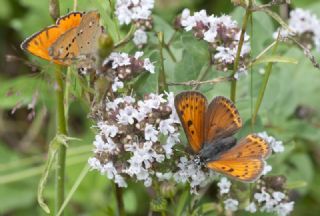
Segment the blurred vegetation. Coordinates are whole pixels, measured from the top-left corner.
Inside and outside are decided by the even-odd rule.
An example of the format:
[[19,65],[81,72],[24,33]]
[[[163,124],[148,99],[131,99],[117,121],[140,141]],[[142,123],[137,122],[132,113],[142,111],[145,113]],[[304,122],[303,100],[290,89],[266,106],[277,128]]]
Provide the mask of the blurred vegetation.
[[[49,142],[55,134],[55,98],[52,94],[54,86],[51,82],[51,68],[38,59],[21,52],[19,45],[24,38],[52,23],[48,10],[48,1],[30,0],[1,0],[0,17],[0,131],[0,215],[44,215],[36,200],[37,186],[46,156]],[[285,174],[288,179],[288,185],[294,188],[291,195],[296,202],[296,206],[292,215],[319,215],[320,209],[320,131],[320,105],[319,101],[320,81],[320,71],[314,68],[310,62],[298,48],[280,45],[279,54],[300,60],[298,65],[282,64],[275,64],[260,112],[259,121],[267,127],[268,132],[284,142],[287,151],[271,159],[273,167],[272,174]],[[107,178],[95,172],[89,172],[73,197],[66,211],[66,215],[115,215],[114,187]],[[69,127],[70,136],[81,138],[81,141],[72,141],[68,150],[66,187],[68,192],[91,155],[93,133],[91,128],[93,124],[87,116],[88,108],[81,100],[74,100],[70,108]],[[210,13],[221,14],[230,13],[240,24],[244,11],[233,6],[230,1],[198,0],[199,1],[183,0],[176,1],[162,0],[157,2],[155,12],[155,29],[164,31],[166,37],[173,33],[171,25],[175,16],[187,7],[195,11],[205,9]],[[168,79],[183,81],[196,79],[200,70],[208,58],[205,45],[187,34],[173,44],[173,49],[179,60],[175,65],[168,56],[166,62]],[[252,37],[253,57],[272,41],[272,34],[278,26],[271,18],[261,13],[256,13],[253,20],[253,29],[248,31]],[[133,182],[124,193],[125,207],[129,215],[146,215],[149,209],[148,192],[142,185]],[[242,79],[238,85],[238,107],[243,119],[250,119],[251,111],[251,97],[256,98],[261,81],[261,76],[258,72],[262,67],[253,68],[253,95],[249,95],[250,79]],[[114,27],[107,14],[110,10],[108,0],[89,1],[79,0],[79,11],[98,9],[102,16],[102,23],[111,34]],[[293,0],[292,7],[302,7],[310,10],[320,17],[320,2],[313,0]],[[228,83],[215,86],[204,86],[200,89],[209,96],[227,94],[229,87]],[[54,194],[53,179],[50,179],[48,188],[45,192],[46,199],[52,204]],[[143,89],[139,89],[141,94],[154,89],[154,78],[147,78]],[[61,13],[65,14],[72,9],[72,1],[61,1]],[[33,110],[27,107],[36,96],[35,117],[31,119]],[[158,58],[149,49],[147,52],[153,60]],[[174,91],[182,90],[182,87],[174,87]],[[319,60],[319,53],[313,52]],[[186,70],[185,64],[191,65]],[[249,130],[249,125],[242,132]],[[207,79],[213,78],[209,74]],[[181,48],[186,51],[181,53]],[[127,29],[123,28],[123,34]]]

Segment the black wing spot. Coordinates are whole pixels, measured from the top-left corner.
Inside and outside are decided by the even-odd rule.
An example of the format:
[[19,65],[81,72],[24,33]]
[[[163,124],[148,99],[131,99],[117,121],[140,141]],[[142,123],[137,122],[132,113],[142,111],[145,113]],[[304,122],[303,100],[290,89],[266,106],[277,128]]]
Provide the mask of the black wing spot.
[[227,168],[223,166],[224,167],[220,167],[224,170]]
[[194,135],[194,131],[193,130],[191,131],[192,135]]
[[180,109],[180,114],[183,115],[185,113],[181,110]]
[[186,108],[190,107],[189,106],[189,104],[186,104]]
[[254,154],[255,152],[256,151],[251,151],[251,154]]
[[88,40],[87,44],[89,45],[90,43]]
[[187,123],[188,127],[190,127],[193,123],[190,119]]
[[196,111],[198,108],[198,106],[195,106]]
[[227,172],[233,172],[235,170],[233,168],[229,168],[231,169],[227,170]]

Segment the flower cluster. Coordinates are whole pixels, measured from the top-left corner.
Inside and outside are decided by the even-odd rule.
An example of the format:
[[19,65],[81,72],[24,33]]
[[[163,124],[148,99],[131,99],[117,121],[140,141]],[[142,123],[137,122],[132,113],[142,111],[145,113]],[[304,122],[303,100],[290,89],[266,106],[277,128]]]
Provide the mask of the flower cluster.
[[197,189],[205,185],[214,178],[218,175],[211,170],[204,172],[201,166],[196,164],[193,159],[192,156],[189,160],[185,157],[181,157],[177,164],[178,170],[173,174],[174,180],[178,183],[184,183],[188,182],[189,183],[191,188],[190,192],[193,193],[197,193]]
[[[253,199],[243,210],[253,213],[260,211],[261,212],[274,213],[280,216],[285,216],[289,214],[293,210],[294,202],[289,200],[289,198],[283,188],[284,180],[280,177],[270,177],[263,179],[259,180],[257,185],[255,186],[254,191]],[[227,211],[235,212],[235,211],[239,210],[239,201],[233,197],[232,198],[230,192],[232,184],[226,177],[222,177],[218,183],[221,199],[223,199],[224,209]],[[274,184],[274,182],[279,182],[279,178],[282,184]]]
[[117,0],[116,7],[116,12],[120,25],[133,23],[137,28],[136,32],[134,34],[133,41],[136,46],[140,48],[147,43],[147,35],[146,30],[152,29],[152,19],[151,14],[154,7],[154,0]]
[[161,164],[171,157],[173,153],[173,148],[179,141],[178,124],[179,126],[178,118],[173,105],[173,93],[169,93],[165,95],[149,94],[142,100],[137,101],[131,96],[120,97],[106,102],[105,106],[105,110],[100,110],[96,116],[98,132],[94,142],[94,149],[95,157],[89,158],[89,163],[92,168],[100,171],[101,174],[105,174],[109,179],[113,179],[120,187],[127,187],[125,177],[129,176],[143,182],[148,188],[152,183],[152,178],[159,176],[162,180],[164,173],[160,171]]
[[134,56],[130,56],[126,53],[121,53],[115,52],[110,54],[110,55],[103,63],[103,69],[107,74],[113,78],[112,90],[115,92],[124,86],[123,81],[129,80],[136,76],[140,72],[145,70],[151,73],[155,73],[155,66],[151,62],[149,58],[145,58],[144,60],[140,59],[143,55],[143,52],[136,52]]
[[[182,15],[177,19],[176,23],[177,27],[181,27],[188,31],[192,31],[195,37],[202,39],[208,42],[211,46],[214,51],[212,57],[213,62],[217,67],[218,70],[226,71],[232,67],[237,54],[238,46],[240,38],[241,30],[238,26],[236,21],[232,20],[230,16],[225,15],[218,17],[213,16],[215,15],[208,16],[205,10],[202,10],[191,15],[189,10],[185,9],[182,13]],[[249,36],[245,34],[244,41],[241,51],[240,55],[240,59],[239,70],[246,70],[246,60],[250,53],[250,47]]]
[[[281,39],[285,39],[289,36],[295,36],[301,43],[305,45],[309,48],[316,46],[317,50],[320,51],[320,21],[317,17],[317,16],[313,14],[309,11],[298,8],[299,9],[292,10],[290,13],[290,17],[288,23],[289,27],[292,32],[288,32],[290,31],[286,29],[280,29],[280,33]],[[278,38],[278,31],[274,33],[274,38]]]

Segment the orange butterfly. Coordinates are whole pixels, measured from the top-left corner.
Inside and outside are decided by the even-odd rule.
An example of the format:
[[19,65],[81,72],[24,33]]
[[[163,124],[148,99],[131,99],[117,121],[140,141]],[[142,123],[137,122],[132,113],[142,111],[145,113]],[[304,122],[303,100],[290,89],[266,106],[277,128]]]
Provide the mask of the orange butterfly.
[[193,150],[196,154],[195,159],[196,163],[205,164],[209,168],[233,178],[245,182],[250,182],[259,178],[264,168],[266,158],[270,155],[271,149],[268,143],[263,139],[257,135],[251,134],[238,142],[233,136],[242,126],[242,121],[238,112],[234,104],[228,99],[222,96],[215,97],[209,105],[205,96],[199,92],[193,91],[186,91],[175,96],[175,107],[189,142]]
[[56,24],[45,28],[29,37],[21,44],[21,48],[29,52],[34,55],[49,61],[53,61],[54,63],[62,65],[70,65],[76,61],[74,60],[83,60],[83,58],[94,55],[98,47],[98,40],[103,31],[103,30],[99,23],[100,15],[97,11],[92,11],[87,13],[83,12],[72,12],[56,20]]

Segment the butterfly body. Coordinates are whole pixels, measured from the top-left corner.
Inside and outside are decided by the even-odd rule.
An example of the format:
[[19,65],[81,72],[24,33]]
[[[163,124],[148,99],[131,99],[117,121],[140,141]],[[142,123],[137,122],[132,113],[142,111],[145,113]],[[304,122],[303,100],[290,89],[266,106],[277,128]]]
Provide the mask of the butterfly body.
[[237,141],[236,138],[232,137],[220,138],[218,139],[213,141],[212,143],[205,143],[202,145],[203,147],[198,154],[201,161],[203,161],[207,163],[213,161],[217,160],[219,159],[221,154],[229,150],[236,145]]
[[242,126],[242,121],[238,111],[232,101],[224,97],[220,96],[213,99],[209,105],[205,96],[199,92],[195,91],[186,91],[175,96],[175,106],[188,140],[192,149],[195,154],[195,162],[240,181],[249,182],[256,180],[261,175],[265,163],[264,159],[268,157],[271,151],[270,147],[266,141],[254,134],[250,134],[238,142],[233,136]]

